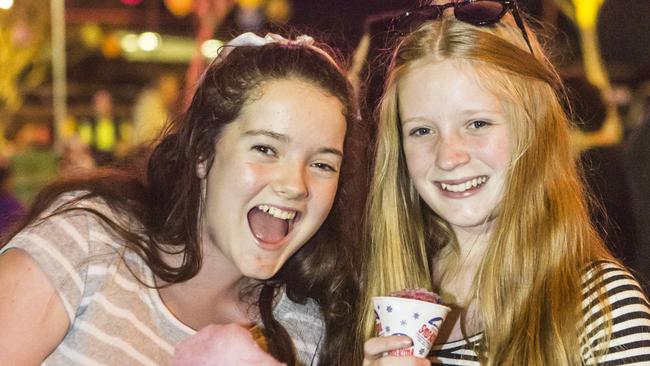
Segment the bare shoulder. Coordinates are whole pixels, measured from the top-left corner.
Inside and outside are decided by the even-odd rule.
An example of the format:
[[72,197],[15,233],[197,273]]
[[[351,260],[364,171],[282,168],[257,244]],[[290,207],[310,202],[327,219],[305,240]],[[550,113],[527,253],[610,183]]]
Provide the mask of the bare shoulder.
[[20,249],[10,249],[0,255],[0,325],[0,345],[0,364],[18,364],[23,365],[40,364],[56,347],[62,340],[69,326],[69,320],[62,301],[57,292],[36,262],[29,254]]

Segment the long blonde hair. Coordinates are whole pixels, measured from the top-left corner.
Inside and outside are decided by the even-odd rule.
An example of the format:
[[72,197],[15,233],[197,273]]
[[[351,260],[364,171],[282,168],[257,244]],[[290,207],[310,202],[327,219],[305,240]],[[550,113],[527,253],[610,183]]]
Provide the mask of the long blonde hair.
[[[404,288],[425,287],[432,289],[430,259],[442,250],[458,254],[456,239],[448,224],[421,201],[409,178],[402,149],[397,102],[397,82],[416,65],[451,59],[464,61],[475,70],[482,85],[499,98],[510,121],[513,151],[506,187],[489,245],[475,279],[474,294],[484,331],[479,354],[482,363],[488,365],[581,365],[583,352],[598,357],[599,349],[581,350],[580,337],[584,330],[582,311],[582,277],[588,264],[595,259],[613,260],[590,223],[583,187],[575,165],[570,139],[570,124],[559,101],[558,92],[560,85],[557,73],[544,56],[543,49],[531,33],[535,55],[530,53],[518,28],[506,19],[491,27],[475,27],[450,18],[424,24],[401,41],[394,54],[379,111],[379,125],[374,172],[366,214],[366,238],[363,289],[358,335],[364,340],[372,336],[374,321],[370,298]],[[594,306],[610,309],[601,290]]]

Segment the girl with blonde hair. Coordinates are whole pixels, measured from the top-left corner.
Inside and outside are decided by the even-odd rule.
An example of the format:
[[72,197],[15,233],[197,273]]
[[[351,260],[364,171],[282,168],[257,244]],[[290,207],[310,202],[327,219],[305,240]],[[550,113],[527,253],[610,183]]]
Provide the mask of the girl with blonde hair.
[[[571,126],[558,97],[561,88],[556,72],[544,56],[542,48],[525,25],[514,0],[467,0],[419,7],[394,20],[395,30],[407,30],[394,52],[379,112],[379,125],[374,173],[368,205],[362,304],[358,332],[364,365],[528,365],[639,364],[650,361],[650,307],[635,278],[608,252],[590,222],[582,183],[575,164],[569,134]],[[404,289],[424,287],[439,293],[452,310],[440,328],[436,343],[427,358],[383,356],[386,352],[411,345],[411,339],[401,336],[373,337],[375,319],[370,298]]]

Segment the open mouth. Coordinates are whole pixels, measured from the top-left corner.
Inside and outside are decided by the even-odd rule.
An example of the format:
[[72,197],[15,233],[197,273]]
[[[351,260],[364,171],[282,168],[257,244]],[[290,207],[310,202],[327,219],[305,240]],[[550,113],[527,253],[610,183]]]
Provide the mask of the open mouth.
[[439,186],[440,186],[442,190],[450,192],[461,193],[481,186],[488,181],[488,176],[481,176],[456,184],[450,184],[439,182]]
[[250,229],[254,236],[259,240],[267,244],[275,244],[281,242],[291,231],[298,216],[298,211],[282,209],[277,207],[263,204],[255,207],[249,211],[247,216]]

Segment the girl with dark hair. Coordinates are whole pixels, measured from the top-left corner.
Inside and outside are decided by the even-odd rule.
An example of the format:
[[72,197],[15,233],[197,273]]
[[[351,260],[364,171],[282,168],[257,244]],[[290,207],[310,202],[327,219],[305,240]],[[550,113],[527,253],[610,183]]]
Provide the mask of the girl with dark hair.
[[[356,285],[352,275],[353,246],[342,240],[343,221],[349,222],[347,209],[352,135],[357,112],[345,74],[331,56],[305,35],[291,42],[278,36],[263,38],[250,34],[239,36],[206,71],[185,114],[173,123],[149,157],[145,179],[139,171],[101,171],[90,177],[58,181],[39,193],[23,227],[12,235],[0,252],[0,364],[86,365],[91,364],[169,364],[176,344],[211,324],[221,324],[232,330],[259,326],[271,356],[287,365],[346,364],[347,337]],[[276,364],[269,355],[265,362]]]

